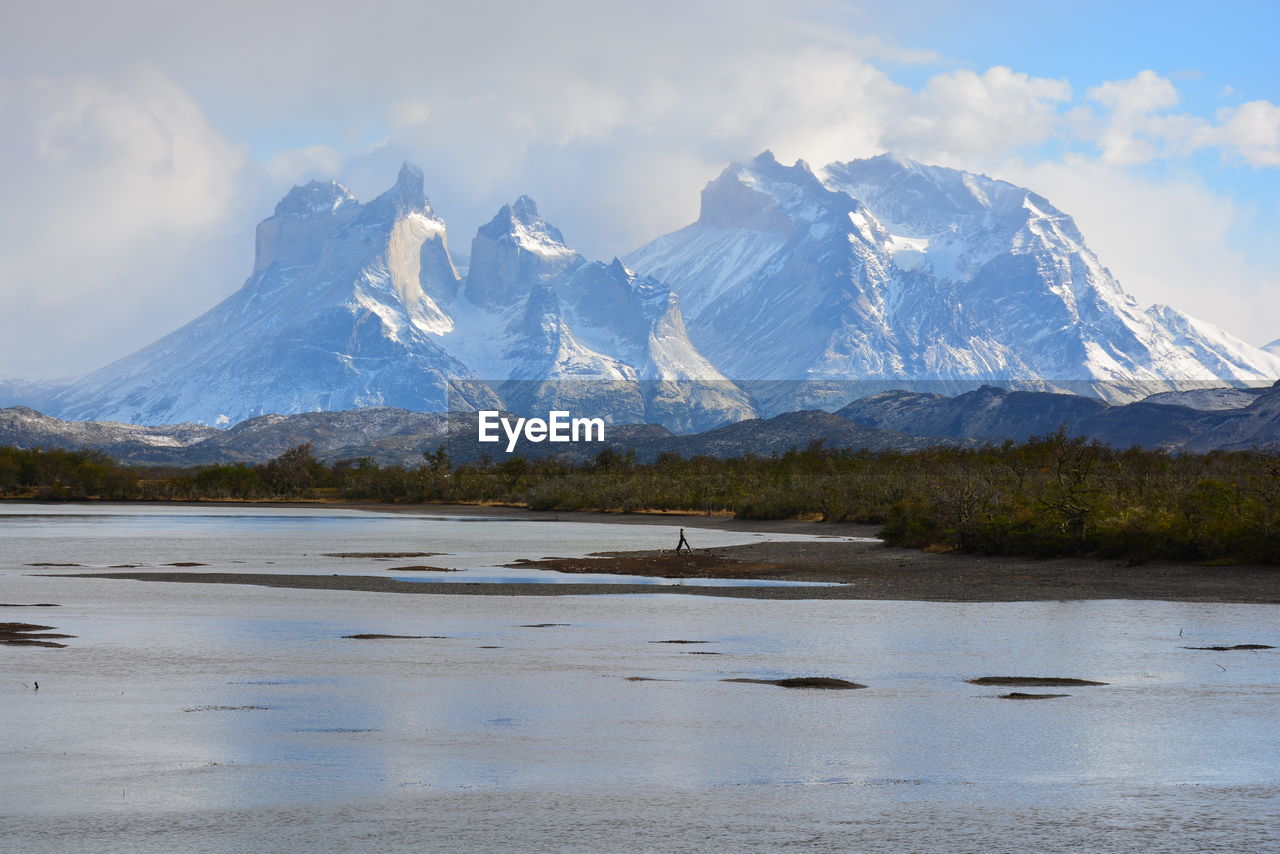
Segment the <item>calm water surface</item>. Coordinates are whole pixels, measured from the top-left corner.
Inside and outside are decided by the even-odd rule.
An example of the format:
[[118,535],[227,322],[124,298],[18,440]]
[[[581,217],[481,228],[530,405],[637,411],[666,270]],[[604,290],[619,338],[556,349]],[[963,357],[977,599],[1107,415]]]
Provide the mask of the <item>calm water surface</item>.
[[[542,597],[419,596],[44,577],[86,571],[27,563],[73,563],[91,567],[199,562],[216,571],[394,574],[397,566],[423,562],[496,578],[510,559],[674,545],[675,528],[435,518],[329,510],[0,506],[0,603],[56,602],[60,608],[0,608],[0,620],[47,624],[75,637],[64,650],[0,646],[0,850],[32,852],[457,851],[1280,851],[1280,651],[1217,653],[1184,650],[1182,646],[1280,642],[1279,609],[1261,606],[1119,601],[999,604],[741,600],[673,595]],[[964,679],[1003,674],[1073,676],[1110,682],[1055,700],[1012,703]],[[868,690],[813,693],[719,680],[827,674],[866,683]],[[441,551],[441,556],[394,561],[324,557],[325,552]],[[758,535],[691,530],[697,546],[749,542]],[[368,633],[441,636],[416,640],[348,640],[342,635]]]

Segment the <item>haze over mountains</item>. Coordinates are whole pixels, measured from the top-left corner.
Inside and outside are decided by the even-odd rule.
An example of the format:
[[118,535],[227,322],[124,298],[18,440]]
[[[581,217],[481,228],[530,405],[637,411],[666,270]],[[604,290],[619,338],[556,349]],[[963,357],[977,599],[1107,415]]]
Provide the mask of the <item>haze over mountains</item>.
[[468,273],[461,276],[452,258],[446,224],[429,206],[420,170],[406,163],[390,190],[363,204],[339,183],[315,181],[292,190],[258,228],[254,270],[242,288],[189,325],[41,400],[42,409],[62,418],[152,425],[185,422],[227,426],[255,416],[382,406],[422,412],[484,408],[530,413],[559,408],[620,424],[657,423],[681,433],[802,408],[838,408],[860,396],[916,383],[951,395],[990,382],[1042,390],[1069,389],[1117,402],[1195,386],[1268,382],[1280,376],[1280,353],[1259,349],[1164,305],[1141,309],[1090,251],[1071,219],[1035,193],[1002,181],[886,156],[829,165],[819,176],[802,162],[784,167],[766,152],[747,164],[732,164],[703,190],[700,219],[617,260],[591,261],[578,254],[526,196],[501,209],[471,242]]

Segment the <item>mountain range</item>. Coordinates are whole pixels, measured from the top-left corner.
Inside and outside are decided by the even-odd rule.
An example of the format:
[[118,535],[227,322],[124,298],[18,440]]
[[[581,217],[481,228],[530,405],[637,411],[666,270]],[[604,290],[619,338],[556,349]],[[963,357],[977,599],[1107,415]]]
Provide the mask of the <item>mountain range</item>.
[[1257,384],[1280,378],[1280,354],[1256,348],[1167,306],[1139,307],[1087,247],[1072,219],[1034,192],[999,180],[886,155],[813,169],[801,161],[785,167],[766,152],[747,163],[730,165],[703,190],[699,220],[620,259],[593,262],[574,250],[527,196],[503,207],[471,241],[466,275],[460,274],[450,251],[446,224],[428,203],[421,170],[405,163],[391,189],[363,204],[339,183],[315,181],[293,188],[257,228],[254,270],[241,288],[204,315],[137,352],[39,399],[41,409],[64,419],[154,425],[185,422],[227,427],[262,415],[388,407],[420,413],[496,409],[528,414],[558,408],[620,424],[656,423],[681,433],[801,409],[837,409],[860,397],[902,387],[953,395],[990,383],[1046,392],[1073,391],[1112,403],[1205,386]]
[[1224,389],[1163,393],[1125,405],[1113,405],[1099,399],[1067,394],[1010,390],[988,386],[953,397],[899,390],[861,398],[836,411],[838,415],[869,427],[951,439],[1021,440],[1062,430],[1068,435],[1094,439],[1116,448],[1136,446],[1180,452],[1206,452],[1216,450],[1280,450],[1280,382],[1267,389]]
[[802,162],[784,167],[766,152],[747,164],[733,164],[703,190],[700,220],[625,257],[639,271],[667,281],[684,302],[691,338],[729,377],[757,380],[807,380],[802,390],[782,382],[783,400],[765,402],[773,410],[844,402],[873,388],[902,388],[904,380],[946,395],[989,382],[1046,390],[1070,390],[1121,402],[1196,383],[1248,382],[1278,377],[1276,358],[1214,327],[1163,305],[1142,310],[1089,249],[1072,219],[1036,193],[1000,180],[887,155],[826,166],[820,177]]
[[[1079,395],[983,387],[953,397],[898,389],[858,399],[834,413],[814,409],[743,420],[701,432],[678,435],[657,424],[610,425],[601,444],[520,444],[516,452],[523,457],[556,455],[579,461],[589,460],[605,448],[634,452],[645,462],[665,452],[683,455],[736,456],[782,452],[819,441],[829,448],[907,451],[938,445],[977,446],[1062,431],[1120,448],[1135,446],[1179,452],[1223,450],[1280,450],[1280,382],[1267,389],[1228,388],[1161,393],[1135,403],[1115,404]],[[185,465],[267,461],[300,444],[310,443],[318,457],[328,460],[369,458],[381,464],[420,465],[423,454],[444,444],[455,462],[504,457],[492,444],[478,443],[475,413],[424,413],[386,407],[254,417],[226,430],[190,423],[166,426],[63,421],[21,406],[0,409],[0,445],[35,448],[95,449],[128,463]]]

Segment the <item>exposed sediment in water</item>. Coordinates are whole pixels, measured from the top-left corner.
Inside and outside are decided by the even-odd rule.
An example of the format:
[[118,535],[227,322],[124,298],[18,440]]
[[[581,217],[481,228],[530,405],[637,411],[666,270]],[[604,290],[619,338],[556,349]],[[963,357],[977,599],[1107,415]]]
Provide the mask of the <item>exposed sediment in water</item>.
[[269,707],[253,705],[234,706],[218,705],[206,705],[182,708],[183,712],[230,711],[269,710]]
[[417,552],[343,552],[339,553],[324,553],[320,556],[338,558],[389,559],[439,556],[443,553]]
[[792,678],[772,679],[732,678],[720,680],[727,682],[772,685],[786,688],[811,689],[847,690],[868,688],[867,685],[831,677],[790,677]]
[[664,551],[640,553],[599,553],[586,558],[570,558],[554,557],[535,560],[521,559],[505,565],[509,568],[532,568],[574,574],[590,574],[603,573],[680,579],[685,578],[769,578],[781,569],[777,564],[724,557],[707,551],[677,553]]
[[30,646],[52,648],[64,648],[68,645],[50,639],[66,639],[76,637],[72,635],[55,633],[51,631],[56,627],[18,622],[2,622],[0,626],[0,644],[11,646]]
[[1010,676],[990,676],[966,680],[969,684],[982,685],[1005,686],[1032,686],[1055,687],[1080,686],[1102,686],[1110,683],[1074,678]]

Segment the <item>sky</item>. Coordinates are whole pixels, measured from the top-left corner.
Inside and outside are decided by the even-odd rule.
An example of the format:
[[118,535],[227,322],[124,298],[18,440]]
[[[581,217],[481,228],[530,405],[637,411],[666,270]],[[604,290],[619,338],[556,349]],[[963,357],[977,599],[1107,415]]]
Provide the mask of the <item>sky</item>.
[[365,200],[389,186],[406,158],[423,167],[431,203],[448,222],[451,246],[465,253],[475,230],[503,204],[528,193],[577,250],[606,261],[696,219],[699,189],[727,165],[769,149],[784,163],[801,157],[815,166],[888,152],[1028,185],[1075,218],[1091,247],[1141,303],[1167,303],[1260,345],[1280,337],[1280,60],[1274,58],[1280,3],[1182,0],[1032,4],[999,0],[901,0],[893,4],[830,0],[447,2],[404,0],[199,3],[157,0],[71,0],[47,5],[0,0],[0,156],[6,187],[0,198],[0,378],[51,379],[85,374],[179,327],[239,288],[252,268],[253,230],[294,183],[339,179]]

